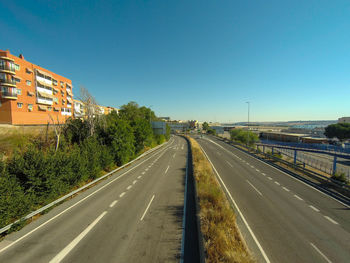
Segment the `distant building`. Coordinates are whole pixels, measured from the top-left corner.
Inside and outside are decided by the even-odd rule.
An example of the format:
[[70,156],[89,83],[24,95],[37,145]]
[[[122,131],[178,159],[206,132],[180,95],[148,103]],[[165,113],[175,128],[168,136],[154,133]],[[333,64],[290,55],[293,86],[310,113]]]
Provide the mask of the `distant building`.
[[85,111],[83,102],[82,102],[78,100],[73,100],[74,106],[74,117],[77,118],[83,118],[85,115]]
[[117,114],[119,114],[119,109],[117,108],[113,108],[115,107],[108,106],[107,109],[108,113],[112,113],[112,111],[116,111]]
[[51,121],[49,115],[57,122],[57,118],[61,123],[65,122],[67,118],[72,117],[73,103],[72,82],[71,80],[25,60],[22,54],[18,57],[13,55],[8,51],[0,50],[0,124],[26,125],[45,124]]
[[338,123],[350,123],[350,117],[343,117],[338,119]]
[[188,122],[172,121],[170,122],[168,122],[169,127],[170,125],[171,132],[184,132],[188,130],[189,128],[189,124]]
[[170,117],[159,117],[159,119],[166,121],[170,121]]
[[216,131],[216,134],[224,134],[224,127],[222,126],[210,126],[210,128]]
[[[110,114],[113,110],[119,113],[119,109],[112,107],[108,106],[108,107],[97,105],[93,105],[95,106],[91,106],[91,111],[93,114],[100,115],[106,115]],[[84,102],[77,100],[73,100],[74,104],[74,118],[83,118],[85,117],[86,109]]]
[[165,135],[166,133],[166,122],[162,121],[155,121],[151,123],[152,125],[152,127],[154,134],[161,135]]
[[198,121],[196,120],[190,120],[189,122],[188,120],[189,126],[189,128],[192,129],[198,129],[199,125],[198,127]]

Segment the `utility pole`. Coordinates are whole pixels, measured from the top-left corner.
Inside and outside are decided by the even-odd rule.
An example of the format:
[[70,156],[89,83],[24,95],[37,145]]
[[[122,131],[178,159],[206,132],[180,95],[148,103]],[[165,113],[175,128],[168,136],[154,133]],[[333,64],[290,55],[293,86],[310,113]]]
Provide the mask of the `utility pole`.
[[250,117],[250,102],[249,101],[245,103],[249,104],[248,105],[248,132],[247,136],[248,134],[247,139],[247,144],[249,150],[249,123],[250,119],[249,121]]

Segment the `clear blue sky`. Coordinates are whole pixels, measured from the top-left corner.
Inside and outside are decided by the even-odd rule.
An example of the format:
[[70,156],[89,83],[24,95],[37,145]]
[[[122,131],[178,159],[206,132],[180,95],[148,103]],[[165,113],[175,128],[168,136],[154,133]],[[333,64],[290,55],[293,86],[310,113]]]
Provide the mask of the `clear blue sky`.
[[80,85],[85,86],[102,105],[119,106],[133,100],[142,105],[151,106],[158,116],[169,116],[173,119],[194,119],[210,121],[245,121],[247,117],[247,101],[251,101],[251,121],[315,120],[336,119],[350,114],[350,1],[295,0],[289,1],[233,1],[180,0],[138,1],[89,1],[85,0],[63,1],[54,0],[30,1],[2,0],[0,4],[0,49],[9,49],[15,56],[22,52],[26,59],[73,80],[76,95]]

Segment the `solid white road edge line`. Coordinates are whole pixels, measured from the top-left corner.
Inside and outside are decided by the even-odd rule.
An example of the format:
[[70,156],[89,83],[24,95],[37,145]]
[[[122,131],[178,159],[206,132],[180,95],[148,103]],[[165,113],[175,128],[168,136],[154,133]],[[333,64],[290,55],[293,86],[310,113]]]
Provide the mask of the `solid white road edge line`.
[[221,178],[215,167],[202,147],[200,145],[200,147],[208,160],[212,166],[214,170],[220,181],[221,182],[235,207],[243,221],[252,237],[259,249],[262,255],[267,263],[271,263],[260,243],[257,239],[254,233],[250,227],[248,223],[240,210],[238,206],[234,200],[231,194],[228,190],[225,184]]
[[226,161],[229,165],[229,166],[233,167],[233,166],[230,162]]
[[170,166],[168,164],[167,170],[166,168],[165,174],[166,174]]
[[128,173],[136,168],[142,164],[155,156],[155,155],[167,150],[170,146],[169,144],[169,146],[165,148],[161,151],[157,153],[153,154],[148,158],[143,161],[137,165],[131,168],[127,171],[120,175],[116,178],[112,180],[82,199],[78,201],[58,214],[40,225],[21,237],[17,239],[11,243],[0,250],[0,253],[11,247],[23,239],[39,229],[44,226],[58,217],[76,206],[90,197],[103,189],[114,182],[118,180]]
[[247,180],[246,180],[249,185],[250,183],[250,185],[256,192],[262,196],[262,193],[258,190],[257,189],[254,185]]
[[109,206],[110,208],[114,207],[114,205],[119,201],[117,200],[113,201]]
[[318,248],[312,243],[309,244],[325,259],[328,263],[332,263]]
[[155,196],[156,195],[153,195],[148,205],[141,218],[140,221],[142,221],[148,210]]
[[49,262],[52,263],[57,263],[61,262],[68,253],[85,237],[88,233],[107,213],[107,211],[104,211],[99,217],[82,232],[58,254]]

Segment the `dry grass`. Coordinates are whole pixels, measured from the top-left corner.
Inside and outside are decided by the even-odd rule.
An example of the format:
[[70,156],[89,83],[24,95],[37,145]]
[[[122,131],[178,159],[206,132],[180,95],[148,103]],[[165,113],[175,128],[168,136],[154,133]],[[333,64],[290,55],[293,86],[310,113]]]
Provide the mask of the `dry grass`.
[[[24,149],[28,143],[36,139],[40,139],[44,140],[45,138],[47,126],[20,126],[4,125],[0,125],[0,155],[6,156],[10,156],[15,149]],[[50,140],[53,136],[53,128],[54,127],[50,126],[48,132]]]
[[237,227],[234,212],[231,207],[215,176],[210,164],[202,152],[197,142],[191,138],[189,138],[191,143],[194,168],[194,175],[197,185],[197,191],[200,209],[200,215],[201,231],[204,239],[206,255],[206,262],[214,263],[219,262],[238,262],[236,263],[254,262],[241,236]]

